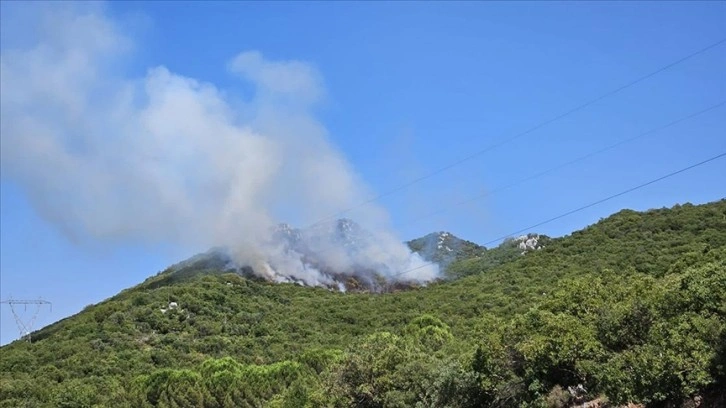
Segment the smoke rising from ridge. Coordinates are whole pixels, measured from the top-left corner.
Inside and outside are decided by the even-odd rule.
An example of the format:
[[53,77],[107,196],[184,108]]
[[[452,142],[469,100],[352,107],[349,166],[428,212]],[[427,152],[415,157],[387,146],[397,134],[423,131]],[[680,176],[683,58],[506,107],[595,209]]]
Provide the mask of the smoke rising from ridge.
[[[128,62],[135,44],[99,5],[37,4],[29,14],[4,6],[2,53],[0,57],[0,85],[2,101],[0,109],[1,160],[3,177],[21,184],[36,210],[70,237],[80,239],[176,244],[186,248],[225,247],[240,265],[249,265],[259,274],[275,280],[301,280],[309,284],[330,284],[330,277],[308,263],[302,255],[276,244],[270,235],[281,218],[305,222],[317,220],[361,202],[371,195],[341,154],[329,143],[324,127],[314,118],[313,108],[325,96],[321,77],[314,67],[301,61],[271,61],[255,50],[236,54],[226,65],[230,74],[252,86],[255,93],[239,107],[231,103],[226,91],[213,84],[180,75],[162,66],[150,67],[144,77],[132,78],[115,68]],[[378,206],[367,206],[357,218],[374,236],[353,254],[332,241],[320,241],[318,250],[326,265],[344,274],[367,269],[388,277],[425,264],[386,228],[386,213]],[[427,266],[400,277],[406,280],[430,280],[438,274],[437,267]],[[29,39],[8,44],[6,39]]]

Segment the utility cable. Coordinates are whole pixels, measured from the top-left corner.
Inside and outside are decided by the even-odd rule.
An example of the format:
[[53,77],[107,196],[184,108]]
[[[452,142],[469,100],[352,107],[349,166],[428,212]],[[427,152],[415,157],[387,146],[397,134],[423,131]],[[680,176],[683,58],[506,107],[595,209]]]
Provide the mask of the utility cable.
[[[726,156],[726,152],[720,154],[672,172],[642,184],[638,185],[588,204],[559,215],[548,219],[527,227],[518,230],[506,235],[484,243],[483,246],[489,245],[500,241],[511,236],[519,234],[565,217],[592,207],[610,200],[632,192],[658,182],[721,158]],[[433,262],[429,262],[420,266],[389,276],[392,277],[397,277],[419,269],[437,264]]]
[[396,227],[400,227],[407,226],[423,219],[442,214],[446,212],[452,207],[460,206],[487,197],[529,181],[533,180],[576,163],[577,163],[641,138],[658,132],[726,105],[726,100],[718,103],[672,121],[629,138],[621,140],[615,143],[591,152],[566,162],[502,186],[496,188],[490,191],[468,198],[445,207],[410,219],[402,223],[396,224]]
[[422,176],[384,192],[365,201],[319,220],[308,227],[317,225],[330,219],[339,217],[344,214],[372,203],[418,183],[433,177],[480,156],[485,153],[518,139],[561,119],[586,108],[600,101],[616,94],[686,61],[692,58],[708,51],[726,42],[726,37],[707,46],[678,59],[659,68],[649,73],[639,77],[612,90],[576,106],[558,115],[537,124],[524,131],[502,140]]

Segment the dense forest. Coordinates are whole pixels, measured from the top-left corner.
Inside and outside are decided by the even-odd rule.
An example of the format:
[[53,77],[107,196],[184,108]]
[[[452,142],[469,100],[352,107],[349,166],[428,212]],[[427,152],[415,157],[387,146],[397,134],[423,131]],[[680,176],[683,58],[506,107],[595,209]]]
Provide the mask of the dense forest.
[[541,237],[538,250],[521,251],[514,239],[489,250],[468,242],[446,269],[446,279],[424,286],[386,293],[340,292],[320,288],[271,283],[213,269],[165,271],[134,287],[32,334],[32,343],[20,340],[0,348],[0,407],[562,407],[593,400],[606,407],[631,403],[654,407],[679,407],[699,401],[704,406],[723,406],[726,386],[726,200],[701,205],[684,205],[642,212],[624,210],[582,230],[560,238]]

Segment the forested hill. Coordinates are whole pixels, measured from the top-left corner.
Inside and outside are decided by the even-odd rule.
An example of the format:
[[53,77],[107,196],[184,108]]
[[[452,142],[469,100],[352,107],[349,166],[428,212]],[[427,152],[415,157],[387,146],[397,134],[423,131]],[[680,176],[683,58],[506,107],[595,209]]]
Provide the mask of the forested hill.
[[616,406],[627,403],[677,407],[689,399],[700,398],[704,406],[723,406],[726,386],[726,199],[716,202],[640,212],[624,210],[567,237],[542,239],[537,250],[519,251],[519,241],[508,241],[496,251],[473,250],[471,256],[457,259],[447,269],[456,279],[398,293],[341,293],[325,289],[264,282],[210,269],[176,282],[160,275],[33,334],[33,343],[17,341],[0,349],[0,406],[5,407],[306,407],[488,407],[563,407],[590,399]]

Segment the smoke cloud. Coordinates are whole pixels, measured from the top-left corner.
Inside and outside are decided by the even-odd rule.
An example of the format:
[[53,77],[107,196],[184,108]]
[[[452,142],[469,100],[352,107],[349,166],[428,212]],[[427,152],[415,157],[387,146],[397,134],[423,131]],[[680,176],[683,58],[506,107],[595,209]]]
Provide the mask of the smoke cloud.
[[[21,185],[37,211],[73,239],[121,242],[170,243],[195,250],[211,247],[227,248],[237,264],[251,266],[257,274],[275,280],[295,280],[314,285],[330,283],[330,276],[309,263],[300,253],[277,244],[271,235],[280,220],[310,223],[362,202],[371,195],[342,155],[328,141],[325,128],[314,118],[314,108],[326,95],[321,76],[312,65],[298,61],[273,61],[256,51],[244,51],[227,62],[228,73],[251,86],[255,92],[241,103],[231,103],[227,91],[207,82],[177,74],[162,66],[150,67],[143,77],[131,77],[116,67],[129,65],[136,45],[100,5],[37,4],[31,11],[17,12],[4,5],[0,67],[1,110],[0,123],[2,176]],[[421,267],[396,278],[423,281],[437,277],[438,268],[426,265],[387,229],[385,211],[371,204],[355,219],[369,230],[372,238],[353,252],[333,240],[317,240],[319,256],[338,273],[352,274],[363,269],[391,277],[411,269]]]

